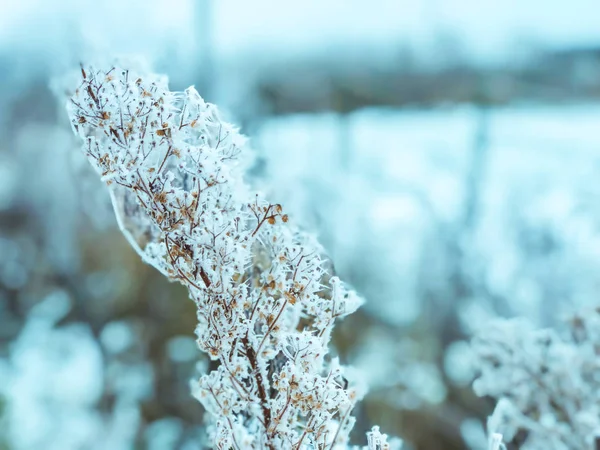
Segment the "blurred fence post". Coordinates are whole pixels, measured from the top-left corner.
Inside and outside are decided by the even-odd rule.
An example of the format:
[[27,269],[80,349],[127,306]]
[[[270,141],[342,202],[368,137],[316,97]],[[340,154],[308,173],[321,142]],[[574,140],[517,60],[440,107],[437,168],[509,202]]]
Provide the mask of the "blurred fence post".
[[195,32],[195,38],[197,42],[199,51],[196,67],[197,75],[199,78],[199,91],[206,100],[212,102],[217,101],[214,97],[215,93],[215,66],[214,53],[213,30],[213,7],[212,0],[194,0]]

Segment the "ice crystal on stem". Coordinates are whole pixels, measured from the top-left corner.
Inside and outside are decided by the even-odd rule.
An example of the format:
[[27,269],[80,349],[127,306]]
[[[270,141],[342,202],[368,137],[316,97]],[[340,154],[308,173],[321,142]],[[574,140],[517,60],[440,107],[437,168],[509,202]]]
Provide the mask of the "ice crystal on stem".
[[367,433],[368,446],[368,450],[389,450],[393,447],[388,443],[386,434],[382,434],[378,426],[374,426],[371,431]]
[[[270,203],[243,182],[245,140],[234,127],[222,120],[216,107],[205,102],[193,87],[182,93],[169,92],[166,78],[115,68],[103,71],[90,67],[81,69],[82,81],[68,105],[73,130],[84,140],[83,151],[109,187],[120,228],[142,258],[166,276],[185,285],[197,307],[197,343],[217,363],[217,368],[199,379],[197,396],[214,419],[210,434],[217,449],[346,449],[349,432],[354,422],[350,413],[361,395],[360,389],[349,384],[337,359],[326,356],[334,321],[356,310],[362,301],[338,279],[327,272],[321,249],[313,239],[292,227],[281,205]],[[374,442],[383,438],[376,429],[368,439]],[[368,448],[388,448],[375,443]]]

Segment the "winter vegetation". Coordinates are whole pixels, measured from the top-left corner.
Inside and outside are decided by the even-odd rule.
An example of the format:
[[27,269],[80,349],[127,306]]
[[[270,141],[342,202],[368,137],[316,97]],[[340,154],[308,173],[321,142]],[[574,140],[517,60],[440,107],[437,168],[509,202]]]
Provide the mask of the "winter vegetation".
[[[113,67],[105,71],[82,66],[82,82],[68,106],[73,129],[84,141],[83,148],[88,158],[109,188],[121,229],[141,257],[167,277],[183,284],[197,307],[198,324],[196,331],[198,346],[218,365],[199,379],[194,392],[211,416],[210,435],[215,449],[274,449],[345,448],[353,425],[352,410],[362,395],[360,387],[349,381],[337,359],[328,357],[328,345],[335,320],[354,312],[362,301],[328,270],[322,249],[312,238],[292,227],[281,205],[268,203],[259,193],[253,194],[244,182],[244,139],[234,127],[222,120],[215,106],[206,103],[192,87],[181,93],[169,92],[165,77]],[[375,427],[368,435],[368,449],[388,449],[386,438]]]
[[[87,2],[26,0],[5,5],[0,21],[0,450],[154,450],[348,448],[354,443],[377,449],[395,445],[378,430],[402,438],[402,450],[595,450],[600,447],[598,416],[598,277],[600,254],[598,169],[600,165],[598,16],[594,0],[549,5],[539,1],[517,6],[494,0],[451,2],[309,0],[295,6],[266,0],[244,4],[236,0],[150,0]],[[79,61],[109,61],[119,54],[141,55],[154,69],[135,63],[79,68]]]
[[570,319],[564,333],[560,334],[550,329],[533,331],[531,326],[522,321],[499,322],[474,339],[473,345],[477,363],[481,373],[473,386],[479,395],[491,396],[498,401],[494,412],[488,421],[488,428],[503,435],[505,440],[511,442],[518,448],[534,450],[548,448],[581,450],[597,448],[600,442],[600,430],[599,413],[600,403],[598,374],[600,370],[600,310],[583,311]]
[[[592,154],[581,151],[569,157],[568,164],[561,149],[574,137],[591,129],[598,117],[593,109],[579,108],[577,127],[559,129],[559,112],[501,111],[492,122],[492,142],[499,146],[524,146],[534,138],[519,129],[525,115],[527,130],[555,123],[545,134],[553,133],[553,150],[540,165],[534,151],[517,160],[499,151],[488,173],[490,207],[478,211],[486,233],[476,232],[476,246],[491,263],[491,282],[486,289],[493,297],[466,298],[458,319],[467,326],[461,339],[467,339],[476,322],[486,323],[496,314],[495,307],[528,316],[536,325],[497,325],[478,335],[473,345],[475,356],[467,357],[461,340],[448,347],[442,369],[414,334],[400,342],[390,338],[381,324],[374,331],[365,328],[354,359],[366,372],[371,389],[399,410],[412,411],[432,407],[442,410],[454,382],[468,382],[473,369],[461,371],[461,367],[475,365],[482,373],[475,390],[500,401],[489,423],[489,448],[501,449],[500,432],[509,448],[592,448],[595,437],[594,412],[594,378],[591,333],[573,332],[584,319],[593,333],[593,307],[567,322],[566,331],[559,318],[569,307],[552,296],[552,285],[578,301],[592,302],[593,282],[596,242],[594,214],[582,214],[594,199],[591,184],[567,185],[573,172],[593,177],[593,169],[585,166]],[[148,364],[149,349],[137,348],[144,338],[138,323],[122,319],[103,326],[69,322],[81,307],[77,295],[90,305],[97,299],[104,308],[116,297],[131,298],[113,267],[86,277],[86,289],[78,294],[69,283],[54,291],[29,313],[24,327],[0,366],[3,443],[8,448],[40,448],[56,430],[64,430],[51,448],[129,448],[141,439],[148,448],[181,448],[201,441],[197,433],[185,432],[181,421],[167,417],[148,424],[140,439],[135,429],[144,425],[143,408],[154,395],[152,378],[161,376],[159,369]],[[336,268],[352,275],[353,231],[362,233],[362,254],[372,259],[358,271],[363,276],[374,273],[381,284],[395,277],[383,265],[396,262],[409,267],[416,262],[392,259],[394,248],[374,247],[381,260],[368,256],[368,242],[377,243],[375,236],[401,228],[407,236],[416,236],[410,226],[426,224],[413,200],[414,191],[402,190],[399,199],[369,206],[369,198],[382,198],[355,175],[349,179],[353,186],[356,210],[368,211],[370,220],[361,222],[332,183],[325,189],[339,200],[320,206],[313,180],[302,179],[300,174],[317,172],[314,153],[289,161],[267,152],[281,172],[291,174],[279,194],[298,208],[290,217],[312,214],[329,219],[320,225],[330,227],[336,240],[328,244],[345,263]],[[413,172],[412,184],[422,190],[417,202],[428,196],[441,231],[451,229],[442,222],[458,215],[459,207],[443,209],[445,198],[452,198],[450,177],[429,160],[447,158],[425,129],[436,130],[449,124],[441,112],[427,115],[416,113],[409,117],[380,115],[376,135],[385,136],[397,121],[421,123],[422,132],[403,133],[405,146],[430,150],[419,157],[405,158],[409,167],[387,163],[388,176],[406,177],[400,170]],[[33,243],[17,234],[1,239],[3,259],[0,272],[4,300],[23,286],[40,284],[40,275],[32,261],[51,257],[48,267],[68,269],[73,246],[62,245],[71,234],[60,229],[51,234],[47,253],[33,254]],[[298,118],[275,122],[261,137],[263,144],[289,141],[300,147],[302,140],[289,138],[306,134],[301,126],[309,124],[324,143],[321,162],[335,168],[336,133],[329,137],[323,130]],[[124,232],[143,255],[152,235],[142,210],[113,182],[113,198]],[[57,193],[26,190],[18,185],[12,191],[29,193],[32,207],[40,208],[38,215],[53,225],[69,217],[64,209],[55,212],[52,194],[65,200],[71,191],[64,185]],[[497,207],[499,199],[511,203],[511,194],[504,181],[509,174],[525,187],[527,207],[505,216]],[[169,342],[169,365],[174,367],[192,356],[183,337],[173,337]],[[368,128],[371,112],[357,116],[351,129],[358,134],[357,142],[371,142],[371,136],[359,134]],[[365,305],[377,314],[377,305],[386,306],[388,324],[409,322],[405,311],[395,311],[391,304]],[[119,251],[112,236],[102,244],[92,243],[94,249],[114,255]],[[61,142],[72,153],[67,136],[39,125],[36,129]],[[44,164],[59,175],[62,165],[60,152]],[[480,449],[487,445],[462,431],[471,449]],[[410,250],[409,243],[385,233],[385,241]],[[144,308],[161,291],[154,287],[143,295]],[[101,413],[96,408],[107,395],[117,401]],[[510,261],[510,273],[518,273],[517,283],[500,277]],[[428,170],[442,175],[433,185],[422,180]],[[59,388],[69,374],[87,374],[71,379],[69,393]],[[9,303],[4,303],[3,321],[18,313]],[[552,352],[544,354],[542,336],[552,336]],[[465,142],[450,142],[455,149],[468,146],[469,129],[464,125]],[[335,228],[334,217],[343,217],[350,229]],[[38,163],[30,152],[17,155],[31,165]],[[561,165],[565,185],[551,177]],[[534,331],[549,324],[567,332]],[[236,170],[241,175],[246,155],[240,152]],[[162,316],[178,307],[175,301],[159,311]],[[328,208],[331,217],[307,208],[310,203],[315,208]],[[470,117],[471,111],[459,110],[452,117]],[[183,334],[185,326],[179,317],[174,326]],[[184,369],[184,382],[193,372],[192,364]],[[160,319],[151,326],[158,329],[169,325]],[[10,167],[13,155],[7,154],[3,168]],[[143,283],[150,285],[156,277],[150,272]],[[50,373],[41,385],[36,373]],[[442,255],[436,242],[432,241],[435,257]],[[595,136],[579,145],[593,147]],[[532,293],[532,286],[543,286],[546,291]],[[363,158],[360,144],[352,157]],[[532,187],[550,185],[552,189],[536,191]],[[404,393],[398,400],[396,390],[401,384]],[[410,283],[402,297],[410,300]],[[413,299],[420,308],[428,307],[417,298]],[[524,185],[527,176],[537,184]],[[85,205],[97,215],[101,209]],[[78,435],[71,434],[76,419]],[[468,168],[468,154],[461,159]],[[490,234],[501,238],[490,242]],[[445,279],[437,271],[434,279]],[[281,187],[284,180],[273,178]],[[536,171],[527,168],[536,163]]]
[[[327,356],[334,321],[355,311],[362,301],[334,275],[321,247],[311,237],[294,227],[280,204],[267,202],[261,194],[253,193],[244,179],[248,161],[245,140],[233,126],[222,120],[216,107],[205,102],[192,87],[182,93],[170,92],[165,77],[113,67],[106,71],[81,67],[82,80],[68,106],[73,129],[84,142],[83,151],[110,190],[113,206],[122,232],[141,258],[172,280],[183,283],[197,308],[197,345],[211,357],[211,370],[193,384],[193,392],[209,413],[209,437],[216,449],[266,448],[271,449],[346,448],[354,420],[350,414],[363,393],[334,357]],[[597,340],[598,314],[594,311],[574,317],[564,338],[549,330],[536,332],[519,322],[498,323],[477,336],[473,343],[472,365],[480,374],[474,386],[478,395],[494,397],[499,403],[488,421],[489,449],[505,448],[505,441],[526,449],[587,449],[596,444],[598,430],[597,365],[599,344]],[[368,436],[368,449],[388,448],[387,438],[375,426]]]

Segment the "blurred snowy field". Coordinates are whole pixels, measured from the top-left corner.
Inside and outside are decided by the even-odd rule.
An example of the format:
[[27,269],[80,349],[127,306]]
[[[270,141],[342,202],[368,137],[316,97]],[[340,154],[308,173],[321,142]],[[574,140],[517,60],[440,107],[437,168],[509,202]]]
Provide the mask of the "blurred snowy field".
[[[475,266],[485,266],[486,281],[496,293],[511,300],[510,313],[539,318],[543,297],[555,297],[555,292],[544,292],[558,286],[571,297],[550,313],[555,319],[574,305],[594,301],[588,290],[600,287],[593,272],[600,260],[600,242],[596,236],[600,224],[597,212],[597,181],[600,174],[600,107],[593,105],[567,105],[563,106],[523,106],[491,109],[485,112],[471,106],[446,107],[433,110],[364,110],[345,116],[328,114],[290,116],[266,121],[252,141],[264,159],[274,194],[290,208],[307,228],[318,229],[342,272],[350,271],[351,254],[362,253],[364,265],[375,264],[379,275],[373,282],[381,290],[365,306],[385,320],[399,324],[413,321],[419,313],[417,285],[424,247],[432,237],[432,228],[448,229],[460,225],[464,211],[472,165],[478,156],[484,155],[479,168],[477,219],[469,246],[476,250]],[[559,239],[561,257],[542,263],[554,265],[543,270],[532,266],[531,255],[524,255],[523,228],[532,227],[540,233],[550,233],[552,239]],[[578,279],[572,279],[569,264],[577,264]],[[432,277],[436,276],[436,262],[429,267]],[[560,277],[553,280],[542,279],[540,275]],[[529,247],[543,244],[530,241]]]

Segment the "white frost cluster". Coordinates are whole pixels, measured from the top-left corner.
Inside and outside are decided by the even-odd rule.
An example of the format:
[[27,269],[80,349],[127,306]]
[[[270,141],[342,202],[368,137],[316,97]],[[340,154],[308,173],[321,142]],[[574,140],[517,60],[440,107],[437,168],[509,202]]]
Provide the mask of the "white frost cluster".
[[573,317],[568,324],[568,334],[562,336],[551,330],[533,330],[523,321],[510,321],[498,323],[490,327],[472,342],[481,376],[475,381],[474,387],[477,394],[490,396],[499,399],[496,408],[488,423],[489,432],[501,434],[506,442],[511,442],[525,450],[555,449],[560,450],[585,450],[597,447],[600,442],[598,436],[600,429],[600,310],[593,310]]
[[[215,369],[200,378],[195,394],[212,415],[211,439],[217,449],[345,449],[354,419],[350,413],[363,393],[344,378],[344,371],[335,358],[328,358],[328,344],[335,319],[354,312],[362,301],[337,278],[327,273],[320,245],[290,225],[281,205],[268,203],[260,194],[252,193],[243,180],[245,140],[232,125],[222,121],[215,106],[204,102],[193,87],[182,93],[169,92],[166,78],[117,68],[101,70],[83,67],[81,83],[68,105],[73,130],[84,140],[83,151],[109,187],[121,229],[142,258],[168,277],[185,285],[197,307],[198,326],[196,330],[198,346],[215,362]],[[384,436],[375,429],[370,436],[369,449],[387,448]]]
[[368,450],[390,450],[393,448],[398,448],[397,446],[393,446],[393,444],[388,442],[388,437],[386,434],[382,434],[378,426],[374,426],[368,434],[367,432]]

